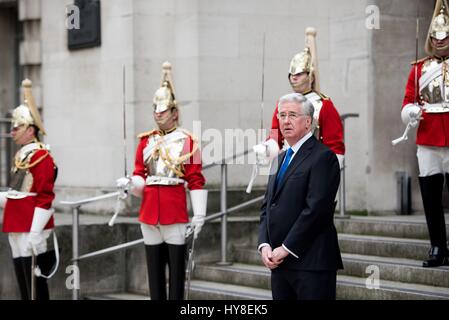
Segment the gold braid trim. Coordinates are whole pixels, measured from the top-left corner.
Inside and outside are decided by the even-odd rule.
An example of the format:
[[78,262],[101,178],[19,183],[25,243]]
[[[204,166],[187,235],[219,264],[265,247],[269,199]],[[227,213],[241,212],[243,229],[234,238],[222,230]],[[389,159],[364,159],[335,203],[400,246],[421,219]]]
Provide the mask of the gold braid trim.
[[[17,169],[21,169],[21,170],[25,169],[29,169],[32,168],[38,164],[46,158],[49,154],[49,153],[47,150],[46,153],[31,163],[28,162],[30,161],[25,161],[23,164],[19,161],[16,158],[15,163],[15,165]],[[30,160],[34,154],[33,152],[33,154],[29,156]],[[43,149],[38,149],[41,150]]]
[[[164,147],[162,151],[162,145],[163,139],[159,139],[156,143],[154,150],[150,158],[158,157],[156,156],[159,155],[163,161],[166,166],[171,170],[179,177],[183,177],[184,175],[183,170],[184,172],[184,162],[192,156],[198,149],[197,138],[184,129],[181,129],[184,133],[192,139],[193,145],[192,151],[181,156],[175,159],[171,157],[167,148],[168,147]],[[181,167],[180,169],[177,167]]]

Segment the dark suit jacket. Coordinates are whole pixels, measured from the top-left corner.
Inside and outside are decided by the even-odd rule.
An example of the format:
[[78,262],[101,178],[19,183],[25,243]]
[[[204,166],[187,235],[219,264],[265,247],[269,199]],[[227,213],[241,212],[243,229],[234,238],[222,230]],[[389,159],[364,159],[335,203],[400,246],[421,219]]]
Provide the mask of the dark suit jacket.
[[[312,271],[327,270],[335,270],[343,268],[336,230],[333,220],[336,193],[340,182],[340,169],[336,155],[327,147],[319,142],[312,135],[301,147],[295,155],[288,167],[281,182],[275,190],[275,183],[277,170],[270,176],[261,212],[259,232],[259,244],[266,243],[270,244],[273,249],[283,244],[292,252],[296,254],[299,258],[289,254],[280,265],[279,268],[306,270]],[[285,152],[279,155],[277,163],[279,168],[282,163]]]

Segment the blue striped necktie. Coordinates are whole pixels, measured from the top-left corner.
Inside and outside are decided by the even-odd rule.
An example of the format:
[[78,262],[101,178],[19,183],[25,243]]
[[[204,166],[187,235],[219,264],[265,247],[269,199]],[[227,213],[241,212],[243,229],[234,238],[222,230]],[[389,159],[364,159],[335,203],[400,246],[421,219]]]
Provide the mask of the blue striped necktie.
[[290,162],[292,156],[294,152],[293,152],[292,148],[289,148],[283,162],[281,167],[278,173],[276,180],[276,186],[278,186],[282,181],[282,179],[287,169]]

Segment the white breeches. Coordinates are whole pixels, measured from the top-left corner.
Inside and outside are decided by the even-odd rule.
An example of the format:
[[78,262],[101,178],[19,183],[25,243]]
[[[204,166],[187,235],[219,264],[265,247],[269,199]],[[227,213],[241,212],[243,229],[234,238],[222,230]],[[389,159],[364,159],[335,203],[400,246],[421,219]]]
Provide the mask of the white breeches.
[[419,169],[419,176],[424,177],[439,174],[449,173],[449,148],[445,147],[435,147],[419,145],[417,147],[417,154]]
[[141,229],[143,236],[145,245],[156,245],[165,242],[169,244],[177,245],[181,245],[185,244],[186,223],[181,223],[169,225],[159,225],[161,224],[154,225],[150,225],[141,223]]
[[[12,232],[8,234],[8,236],[13,258],[24,257],[30,257],[32,254],[32,250],[28,243],[28,238],[29,232],[22,232],[18,233]],[[38,255],[47,251],[47,240],[51,234],[52,230],[44,230],[40,236],[41,238],[39,242],[36,247]]]

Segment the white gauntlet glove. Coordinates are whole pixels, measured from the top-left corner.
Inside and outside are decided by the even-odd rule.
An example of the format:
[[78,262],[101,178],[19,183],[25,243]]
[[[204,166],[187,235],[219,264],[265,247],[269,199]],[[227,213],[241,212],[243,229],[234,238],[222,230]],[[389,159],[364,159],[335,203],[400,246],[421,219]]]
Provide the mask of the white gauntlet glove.
[[6,203],[7,197],[6,199],[7,192],[0,192],[0,208],[4,208]]
[[141,176],[135,175],[136,176],[128,177],[122,177],[116,180],[116,185],[118,189],[125,192],[125,191],[130,190],[135,196],[140,197],[142,196],[144,185],[145,187],[145,182],[143,178]]
[[402,109],[401,114],[401,118],[404,124],[408,125],[410,123],[412,127],[416,127],[418,124],[421,117],[421,107],[415,104],[408,104]]
[[191,190],[190,192],[192,208],[194,215],[192,219],[192,224],[194,228],[194,238],[196,239],[201,230],[203,225],[204,225],[206,213],[207,205],[207,195],[208,191],[203,189],[199,189],[195,190]]
[[39,254],[37,247],[41,244],[44,239],[42,235],[43,235],[43,231],[53,214],[55,210],[51,209],[47,210],[42,208],[36,207],[34,211],[33,219],[32,224],[28,238],[28,248],[32,250],[35,256]]
[[264,166],[269,165],[270,161],[278,155],[279,151],[279,147],[277,143],[274,139],[270,139],[260,144],[253,146],[253,151],[255,152],[256,156],[256,164]]

